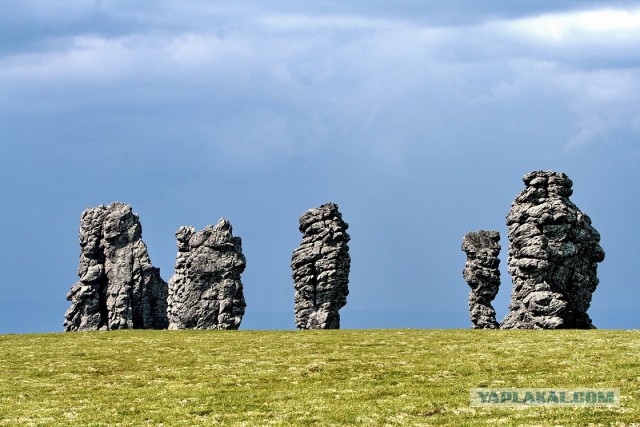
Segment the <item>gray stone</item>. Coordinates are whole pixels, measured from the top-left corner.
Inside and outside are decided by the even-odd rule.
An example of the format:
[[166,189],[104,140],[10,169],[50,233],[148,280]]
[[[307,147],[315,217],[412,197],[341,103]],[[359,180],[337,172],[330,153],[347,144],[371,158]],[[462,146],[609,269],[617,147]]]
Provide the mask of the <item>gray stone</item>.
[[246,260],[242,252],[241,237],[233,237],[231,224],[222,217],[215,227],[210,225],[197,233],[193,227],[180,227],[176,233],[178,252],[176,259],[174,276],[169,281],[168,313],[169,329],[239,329],[246,305],[243,293],[243,286],[240,277],[246,266]]
[[463,275],[465,280],[471,288],[469,296],[469,311],[473,329],[498,329],[495,311],[491,304],[498,292],[500,284],[499,260],[498,256],[501,248],[499,243],[500,237],[499,232],[482,230],[477,232],[469,232],[463,237],[462,250],[468,255]]
[[89,208],[82,213],[79,238],[81,249],[80,262],[78,270],[79,281],[73,285],[66,298],[72,303],[65,315],[64,327],[66,331],[105,330],[128,329],[165,329],[168,323],[166,314],[167,284],[161,279],[158,268],[152,266],[146,247],[141,237],[142,231],[138,216],[132,212],[131,206],[116,202],[107,206],[101,205],[95,208]]
[[535,171],[523,176],[526,187],[516,198],[507,217],[509,244],[508,271],[512,277],[513,284],[510,311],[501,324],[502,329],[548,329],[567,328],[584,329],[595,328],[587,313],[593,293],[598,285],[597,264],[604,260],[605,254],[599,243],[600,235],[593,227],[590,218],[576,207],[569,199],[572,193],[572,182],[565,174],[548,171]]
[[350,260],[348,243],[351,237],[347,234],[348,223],[344,222],[336,204],[328,203],[303,213],[299,221],[299,229],[303,235],[302,244],[293,252],[291,264],[295,291],[295,318],[296,326],[301,329],[339,329],[340,325],[339,309],[346,305],[350,267]]

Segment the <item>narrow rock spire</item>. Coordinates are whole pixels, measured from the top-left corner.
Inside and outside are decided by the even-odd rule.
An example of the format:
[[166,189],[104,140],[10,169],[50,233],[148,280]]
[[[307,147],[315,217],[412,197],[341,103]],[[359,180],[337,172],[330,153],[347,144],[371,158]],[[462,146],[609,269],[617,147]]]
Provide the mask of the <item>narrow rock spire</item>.
[[328,203],[303,213],[299,221],[299,229],[304,235],[299,247],[293,252],[291,265],[295,291],[295,318],[296,326],[301,329],[339,329],[340,325],[339,309],[346,305],[346,298],[349,292],[348,288],[350,260],[348,243],[351,237],[347,234],[348,223],[344,222],[336,204]]
[[469,232],[463,237],[462,250],[468,255],[463,275],[465,280],[471,288],[469,296],[469,311],[473,329],[498,329],[495,311],[491,304],[498,292],[500,284],[499,260],[498,256],[501,248],[499,243],[500,237],[499,232],[482,230],[477,232]]

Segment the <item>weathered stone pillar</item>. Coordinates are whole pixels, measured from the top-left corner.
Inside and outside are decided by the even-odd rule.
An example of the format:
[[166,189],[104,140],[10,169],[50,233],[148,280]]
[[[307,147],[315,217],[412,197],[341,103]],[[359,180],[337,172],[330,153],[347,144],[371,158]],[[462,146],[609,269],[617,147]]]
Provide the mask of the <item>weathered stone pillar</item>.
[[293,252],[291,264],[295,290],[295,322],[299,329],[339,329],[340,325],[339,309],[346,305],[346,298],[349,292],[348,288],[350,260],[348,243],[351,237],[347,234],[348,223],[344,222],[336,204],[328,203],[304,213],[299,220],[299,228],[303,235],[302,244]]
[[193,227],[180,227],[176,233],[178,250],[174,274],[169,283],[168,311],[169,329],[238,329],[244,313],[246,304],[243,294],[243,286],[240,277],[246,266],[246,260],[242,252],[241,237],[233,237],[231,224],[226,219],[221,219],[215,227],[210,225],[197,233]]
[[501,324],[504,329],[520,329],[595,328],[587,313],[593,293],[598,285],[597,264],[604,260],[605,253],[599,244],[600,236],[591,224],[590,218],[576,207],[568,198],[573,193],[572,182],[565,174],[548,171],[534,171],[524,176],[525,189],[516,198],[507,217],[509,244],[508,270],[512,277],[513,284],[510,311]]
[[73,285],[66,298],[72,303],[65,314],[64,331],[107,330],[138,328],[143,329],[165,329],[167,325],[167,283],[161,279],[158,268],[153,267],[149,258],[146,246],[141,237],[142,231],[138,216],[132,212],[131,206],[117,202],[107,206],[101,205],[95,208],[89,208],[82,213],[79,239],[81,248],[80,264],[78,270],[79,281]]
[[477,232],[469,232],[463,237],[462,250],[468,255],[463,275],[465,280],[471,288],[469,296],[469,311],[473,329],[498,329],[495,311],[491,304],[498,292],[500,284],[499,260],[498,256],[501,248],[499,243],[500,237],[499,232],[482,230]]

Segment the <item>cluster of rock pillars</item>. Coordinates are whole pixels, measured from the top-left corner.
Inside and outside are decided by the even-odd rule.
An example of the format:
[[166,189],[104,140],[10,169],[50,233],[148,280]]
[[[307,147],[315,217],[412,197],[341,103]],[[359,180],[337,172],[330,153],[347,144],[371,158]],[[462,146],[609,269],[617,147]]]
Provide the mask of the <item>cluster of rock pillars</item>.
[[573,192],[572,182],[565,174],[548,171],[533,171],[522,177],[526,187],[516,198],[507,216],[509,246],[508,261],[508,271],[512,278],[513,285],[509,313],[498,325],[491,302],[497,294],[500,283],[499,263],[500,237],[497,231],[482,231],[466,233],[461,249],[467,253],[467,260],[463,275],[471,289],[469,297],[470,318],[474,329],[557,329],[562,328],[589,329],[594,327],[587,313],[593,293],[598,285],[597,264],[603,261],[605,254],[599,243],[601,235],[593,228],[590,218],[576,207],[569,199]]
[[[152,265],[144,242],[139,217],[123,202],[86,209],[81,215],[79,281],[73,285],[66,298],[72,303],[65,315],[64,327],[66,331],[133,329],[238,329],[246,308],[241,277],[246,265],[241,238],[233,235],[231,223],[224,219],[197,232],[193,227],[180,227],[176,233],[178,251],[173,275],[167,284],[161,277],[159,270]],[[462,248],[468,255],[463,277],[471,288],[468,302],[473,329],[525,329],[594,328],[587,313],[597,282],[596,267],[604,258],[597,231],[591,225],[591,220],[570,201],[572,182],[565,174],[548,171],[535,171],[524,176],[526,188],[515,200],[507,217],[509,240],[508,270],[514,281],[509,315],[498,325],[492,303],[500,286],[499,258],[501,236],[495,231],[470,232],[464,236]],[[295,323],[299,329],[338,329],[341,325],[339,311],[347,302],[350,265],[348,225],[333,202],[304,212],[299,221],[299,229],[303,236],[300,246],[293,251],[291,264],[295,293]]]
[[[143,241],[139,219],[130,206],[121,202],[87,209],[82,213],[79,238],[81,247],[80,264],[78,271],[79,281],[73,285],[66,298],[72,303],[65,315],[64,327],[66,331],[137,329],[238,329],[246,307],[241,277],[246,265],[241,238],[233,236],[231,223],[223,218],[214,226],[209,225],[199,232],[192,227],[180,227],[176,233],[178,251],[173,275],[167,284],[160,276],[159,270],[151,264],[146,246]],[[300,230],[303,235],[302,243],[293,253],[291,265],[295,284],[295,311],[296,325],[302,329],[337,329],[340,325],[339,309],[346,304],[350,266],[348,224],[344,222],[336,204],[329,203],[304,213],[300,219]]]

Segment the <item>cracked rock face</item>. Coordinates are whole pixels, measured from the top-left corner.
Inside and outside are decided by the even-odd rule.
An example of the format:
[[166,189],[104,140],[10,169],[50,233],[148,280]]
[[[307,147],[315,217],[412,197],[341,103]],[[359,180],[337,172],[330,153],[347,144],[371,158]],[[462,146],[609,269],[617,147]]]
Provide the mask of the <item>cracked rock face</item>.
[[346,305],[350,265],[349,249],[348,244],[350,237],[347,233],[348,224],[344,222],[336,204],[328,203],[304,213],[299,220],[299,229],[303,235],[302,244],[293,252],[291,265],[295,291],[295,318],[296,326],[301,329],[339,329],[340,325],[339,309]]
[[572,193],[572,182],[565,174],[548,171],[534,171],[524,176],[525,190],[517,196],[507,217],[509,244],[508,268],[513,284],[510,311],[501,324],[503,329],[520,329],[595,328],[587,313],[593,293],[598,285],[597,264],[604,260],[605,254],[599,243],[600,235],[592,226],[590,218],[576,207],[569,199]]
[[174,274],[169,283],[168,311],[169,329],[238,329],[246,307],[240,275],[246,267],[246,260],[242,252],[241,237],[233,237],[231,224],[226,219],[221,219],[215,227],[210,225],[197,233],[193,227],[180,227],[176,233],[178,250]]
[[470,287],[469,302],[469,311],[473,329],[498,329],[495,311],[491,304],[498,292],[500,284],[499,260],[498,256],[501,248],[499,243],[500,237],[499,232],[482,230],[477,232],[469,232],[463,237],[462,250],[467,254],[467,259],[463,273],[463,277]]
[[89,208],[82,213],[79,238],[81,249],[80,264],[78,270],[79,281],[73,285],[66,298],[72,303],[65,314],[64,331],[108,330],[139,328],[144,329],[163,329],[167,327],[166,303],[167,295],[167,284],[161,279],[158,268],[152,266],[146,247],[141,237],[142,231],[138,216],[132,212],[131,206],[117,202],[107,206],[101,205],[95,208]]

